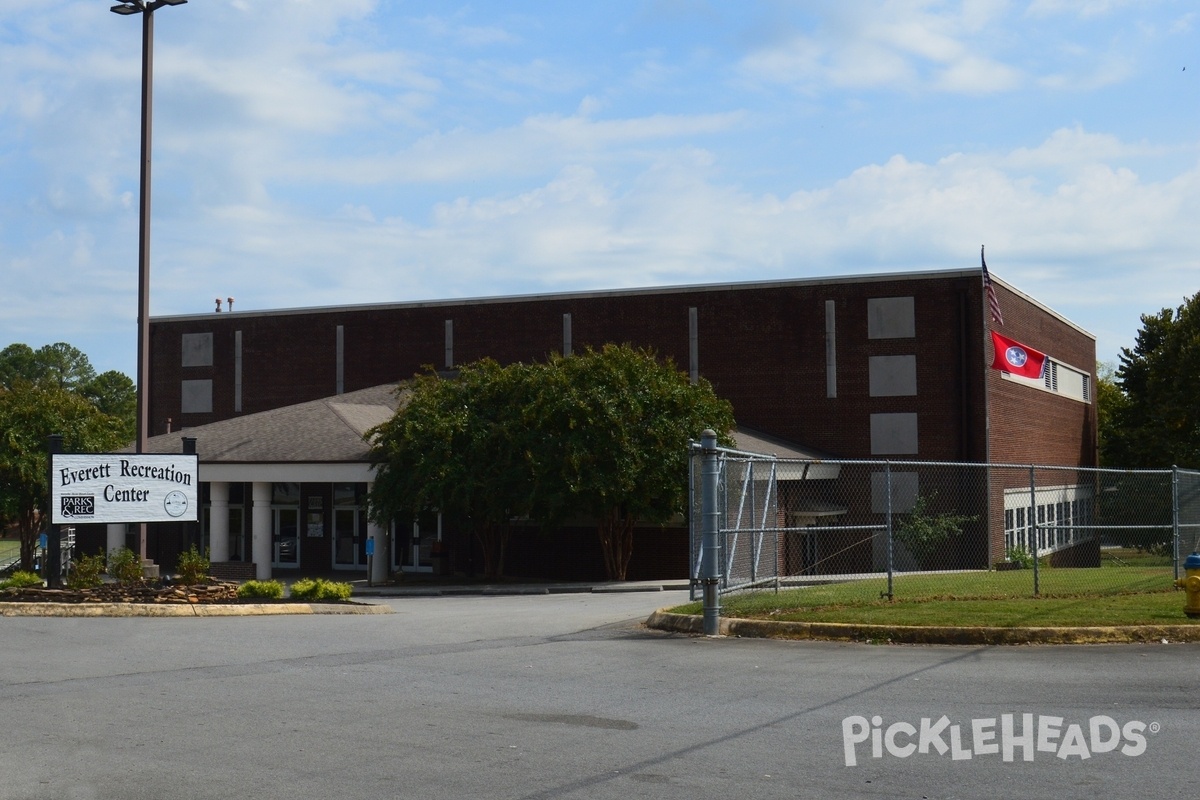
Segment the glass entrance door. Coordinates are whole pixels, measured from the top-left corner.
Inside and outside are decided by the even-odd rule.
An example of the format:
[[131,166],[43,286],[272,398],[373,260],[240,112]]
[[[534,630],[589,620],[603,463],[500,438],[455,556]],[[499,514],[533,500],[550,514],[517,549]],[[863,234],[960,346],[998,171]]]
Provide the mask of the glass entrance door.
[[435,559],[441,557],[441,515],[437,513],[425,513],[413,522],[406,542],[401,534],[401,529],[397,529],[398,547],[402,558],[401,569],[410,572],[434,572]]
[[273,566],[283,568],[297,568],[299,564],[299,508],[274,508],[273,513]]
[[362,547],[358,533],[358,508],[334,508],[333,527],[334,567],[338,569],[360,569],[366,567],[365,547]]

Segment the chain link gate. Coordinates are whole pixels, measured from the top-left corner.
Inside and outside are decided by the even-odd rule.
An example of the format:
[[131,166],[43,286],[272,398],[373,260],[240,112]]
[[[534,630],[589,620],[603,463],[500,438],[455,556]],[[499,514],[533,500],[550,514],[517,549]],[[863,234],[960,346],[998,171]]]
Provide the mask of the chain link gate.
[[[715,499],[719,536],[720,593],[751,588],[766,582],[772,584],[778,580],[778,493],[774,457],[717,447],[717,493]],[[691,553],[692,600],[697,599],[703,553],[700,525],[702,520],[700,470],[696,468],[700,445],[693,443],[691,460],[691,512],[689,516]]]
[[[924,575],[956,592],[970,573],[1021,570],[1011,582],[1013,595],[1063,594],[1158,590],[1179,576],[1181,560],[1200,547],[1200,473],[1186,470],[1137,470],[972,463],[789,459],[714,446],[716,477],[713,504],[718,593],[760,588],[856,582],[864,600],[904,594],[894,587],[895,576]],[[692,599],[698,599],[703,564],[701,446],[691,444],[690,552]]]

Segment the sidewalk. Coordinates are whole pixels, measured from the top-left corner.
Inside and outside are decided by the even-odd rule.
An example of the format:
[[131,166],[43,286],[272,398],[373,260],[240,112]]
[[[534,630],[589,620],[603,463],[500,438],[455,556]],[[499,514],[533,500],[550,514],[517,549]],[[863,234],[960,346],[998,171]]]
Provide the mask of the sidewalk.
[[689,587],[688,579],[648,581],[544,582],[499,582],[489,583],[464,581],[460,578],[406,577],[399,582],[370,586],[364,577],[349,581],[353,587],[352,598],[385,597],[434,597],[457,596],[544,595],[551,594],[686,591]]

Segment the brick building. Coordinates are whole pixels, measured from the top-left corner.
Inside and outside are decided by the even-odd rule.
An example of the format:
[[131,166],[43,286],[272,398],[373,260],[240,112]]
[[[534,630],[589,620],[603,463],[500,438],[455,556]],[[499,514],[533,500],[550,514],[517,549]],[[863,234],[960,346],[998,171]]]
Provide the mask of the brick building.
[[[362,421],[386,412],[374,387],[392,387],[426,367],[449,369],[487,356],[506,364],[616,342],[652,348],[732,401],[738,426],[791,445],[798,452],[819,452],[840,458],[1096,465],[1095,338],[1032,298],[992,277],[1004,317],[1003,334],[1049,355],[1045,377],[1034,381],[989,368],[993,356],[986,294],[980,269],[887,275],[282,310],[222,312],[152,319],[150,415],[153,450],[178,448],[180,432],[196,437],[207,499],[204,532],[229,528],[230,546],[214,545],[213,557],[254,559],[259,576],[281,569],[363,568],[367,525],[361,502],[369,475],[339,476],[318,445],[293,454],[306,470],[280,470],[275,459],[290,457],[264,441],[289,426],[346,424],[336,412],[300,423],[306,403],[354,406],[356,393],[375,392]],[[547,545],[532,534],[514,538],[509,571],[556,578],[595,577],[599,548],[583,533]],[[386,567],[429,570],[453,535],[428,518],[390,533]],[[659,529],[637,544],[630,577],[680,577],[686,574],[686,538]],[[239,449],[228,439],[233,425],[264,432]],[[353,526],[353,543],[339,545],[338,525]],[[281,409],[300,408],[293,422],[280,422]],[[337,456],[363,466],[364,445],[359,455]],[[324,434],[314,431],[298,438],[320,443]]]

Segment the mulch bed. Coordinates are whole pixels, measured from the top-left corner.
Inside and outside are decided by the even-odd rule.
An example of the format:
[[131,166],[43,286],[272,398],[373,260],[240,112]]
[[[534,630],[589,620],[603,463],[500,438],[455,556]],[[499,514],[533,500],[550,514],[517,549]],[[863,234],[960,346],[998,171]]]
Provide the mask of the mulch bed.
[[217,581],[212,583],[188,585],[150,585],[138,586],[111,584],[89,589],[11,588],[0,590],[0,602],[113,603],[141,603],[184,604],[238,602],[238,583]]

